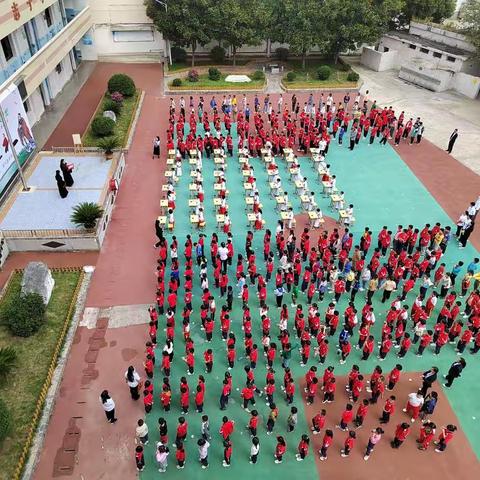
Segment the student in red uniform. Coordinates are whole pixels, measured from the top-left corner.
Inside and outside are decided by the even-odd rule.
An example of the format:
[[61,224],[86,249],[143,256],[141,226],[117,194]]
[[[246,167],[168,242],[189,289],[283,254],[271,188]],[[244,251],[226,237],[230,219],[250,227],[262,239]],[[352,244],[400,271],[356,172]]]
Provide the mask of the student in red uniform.
[[196,409],[197,413],[202,413],[203,411],[204,397],[204,389],[199,384],[196,388],[196,392],[195,399]]
[[326,410],[322,408],[321,412],[316,415],[312,418],[312,425],[311,429],[314,435],[315,435],[319,434],[322,429],[324,428],[326,420]]
[[440,453],[446,450],[448,443],[453,439],[454,433],[457,429],[457,427],[451,424],[450,424],[442,428],[438,441],[433,443],[437,446],[436,447],[435,452]]
[[392,395],[386,401],[383,409],[381,418],[379,419],[381,424],[385,424],[389,422],[391,415],[394,413],[395,409],[395,403],[396,397]]
[[340,424],[336,426],[339,428],[343,431],[347,431],[348,429],[348,425],[353,419],[353,405],[351,404],[347,404],[345,410],[342,412]]
[[145,389],[143,393],[144,395],[143,401],[146,414],[147,412],[148,414],[151,410],[153,405],[153,395],[151,391],[146,389]]
[[418,449],[423,451],[427,450],[429,446],[435,435],[435,431],[436,427],[435,423],[427,421],[421,426],[419,437],[416,441],[419,445],[418,444]]
[[302,435],[302,436],[298,446],[298,452],[296,455],[296,460],[299,461],[303,461],[306,457],[308,455],[309,445],[310,440],[307,434]]
[[327,460],[327,452],[333,441],[333,431],[328,429],[325,433],[322,441],[322,445],[320,451],[319,450],[320,456],[320,460],[324,461]]
[[183,442],[179,442],[179,444],[177,444],[176,456],[177,464],[177,469],[183,469],[185,465],[186,455],[184,447]]
[[186,421],[184,417],[179,417],[178,422],[179,422],[177,427],[175,444],[178,446],[179,444],[184,442],[187,436],[188,430],[188,424]]
[[219,432],[222,436],[224,440],[228,440],[230,439],[230,435],[233,433],[234,429],[234,423],[236,423],[232,420],[230,420],[225,415],[222,419],[222,424],[220,428]]
[[358,407],[357,410],[354,421],[354,424],[356,428],[361,428],[363,425],[363,423],[368,411],[369,401],[368,399],[364,399]]
[[252,410],[251,412],[251,416],[247,427],[250,433],[251,437],[256,437],[257,432],[258,420],[258,414],[257,410]]
[[410,426],[408,423],[404,422],[401,424],[397,425],[393,441],[391,443],[391,447],[397,449],[401,446],[409,434],[410,432]]
[[278,464],[282,463],[283,457],[286,451],[287,446],[285,441],[283,437],[281,436],[277,436],[277,443],[274,456],[275,458],[275,463]]
[[182,411],[183,414],[187,414],[189,409],[189,394],[188,389],[184,386],[183,385],[180,389],[180,403]]
[[349,432],[346,439],[344,444],[344,448],[341,451],[341,456],[344,458],[348,457],[350,453],[354,446],[356,438],[356,433],[353,431],[349,431]]
[[143,446],[139,445],[135,448],[135,459],[137,471],[143,471],[145,467],[144,452]]
[[387,390],[391,391],[393,389],[400,379],[400,375],[403,368],[401,364],[395,364],[397,365],[393,368],[388,377],[388,383]]

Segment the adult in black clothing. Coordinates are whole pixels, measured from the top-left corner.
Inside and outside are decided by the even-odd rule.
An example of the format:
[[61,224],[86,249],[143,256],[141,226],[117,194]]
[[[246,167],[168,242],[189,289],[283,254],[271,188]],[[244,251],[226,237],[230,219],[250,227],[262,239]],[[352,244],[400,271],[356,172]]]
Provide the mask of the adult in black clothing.
[[55,177],[57,184],[58,190],[61,198],[65,198],[67,197],[69,192],[68,191],[66,187],[66,184],[63,178],[60,173],[60,170],[56,170],[56,174]]
[[458,137],[458,129],[454,129],[454,130],[451,135],[449,140],[448,147],[446,151],[450,154],[452,152],[453,148],[454,145]]
[[423,397],[425,397],[429,388],[431,388],[433,383],[437,380],[438,369],[437,367],[433,367],[429,370],[424,372],[422,376],[422,386],[420,390],[421,393]]
[[73,186],[74,182],[70,169],[68,165],[63,158],[62,160],[61,158],[60,165],[60,169],[61,169],[66,186],[69,187]]
[[465,248],[468,239],[473,231],[475,227],[475,223],[472,219],[472,221],[468,227],[464,229],[462,229],[460,235],[459,240],[460,248]]
[[466,362],[464,358],[462,357],[457,361],[452,363],[447,375],[443,377],[447,380],[447,382],[442,385],[446,387],[451,387],[453,382],[455,378],[461,377],[461,373],[466,366]]
[[157,238],[158,236],[159,241],[155,244],[154,245],[155,248],[158,248],[164,240],[163,231],[162,227],[160,226],[160,222],[158,218],[157,218],[155,222],[155,231]]

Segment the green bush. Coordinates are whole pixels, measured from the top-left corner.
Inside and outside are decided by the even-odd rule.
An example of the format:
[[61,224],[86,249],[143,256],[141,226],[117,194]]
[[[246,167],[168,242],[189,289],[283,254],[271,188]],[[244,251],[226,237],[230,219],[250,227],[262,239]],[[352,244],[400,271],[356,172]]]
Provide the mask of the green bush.
[[351,66],[340,58],[339,57],[337,63],[336,68],[340,71],[342,71],[347,72],[351,70]]
[[28,337],[36,333],[45,322],[45,316],[46,308],[43,302],[43,298],[39,294],[33,293],[29,293],[25,295],[19,295],[12,299],[6,308],[5,315],[7,319],[8,327],[13,335],[23,337]]
[[98,116],[92,121],[91,128],[94,135],[98,137],[103,137],[111,135],[113,133],[115,126],[115,122],[111,118],[107,118],[102,116]]
[[104,104],[103,107],[103,111],[112,111],[117,115],[119,115],[121,111],[121,107],[122,107],[121,103],[118,103],[110,99],[107,99]]
[[17,356],[15,349],[10,346],[0,348],[0,384],[2,384],[10,372],[16,364]]
[[99,140],[97,144],[98,148],[102,149],[105,153],[105,154],[110,155],[113,153],[113,150],[121,146],[119,139],[115,136],[108,136],[110,137],[105,137]]
[[178,63],[182,63],[186,61],[187,57],[187,53],[185,49],[177,46],[172,46],[171,51],[172,61]]
[[10,431],[12,423],[11,419],[11,415],[4,401],[0,397],[0,442],[2,442],[8,435]]
[[119,92],[125,96],[129,97],[134,95],[136,90],[135,84],[132,78],[127,75],[123,74],[115,74],[109,79],[108,84],[108,90],[110,93]]
[[226,52],[224,48],[220,46],[216,46],[212,48],[210,52],[210,56],[214,63],[218,63],[220,64],[224,62],[225,60]]
[[352,71],[348,74],[347,79],[347,80],[353,82],[357,82],[359,79],[359,74],[356,72]]
[[275,50],[275,54],[276,58],[280,61],[287,61],[288,59],[289,54],[289,50],[288,48],[280,47]]
[[208,71],[208,75],[209,79],[213,81],[217,81],[220,80],[221,74],[220,70],[214,67],[210,67]]
[[176,87],[180,87],[182,84],[182,80],[179,78],[174,78],[172,82],[172,86]]
[[256,70],[253,74],[252,79],[255,80],[263,80],[265,79],[265,75],[263,71],[259,70]]
[[291,82],[295,81],[296,77],[296,73],[294,72],[288,72],[286,77],[287,81],[287,82]]
[[83,202],[74,207],[71,217],[71,221],[76,225],[80,225],[87,229],[94,228],[98,219],[102,217],[103,213],[103,208],[96,203],[92,202]]
[[193,69],[188,72],[188,76],[187,77],[189,82],[198,82],[199,80],[199,74],[197,70]]
[[321,66],[320,66],[317,71],[317,76],[319,80],[326,80],[330,77],[331,73],[331,69],[329,66],[325,65]]

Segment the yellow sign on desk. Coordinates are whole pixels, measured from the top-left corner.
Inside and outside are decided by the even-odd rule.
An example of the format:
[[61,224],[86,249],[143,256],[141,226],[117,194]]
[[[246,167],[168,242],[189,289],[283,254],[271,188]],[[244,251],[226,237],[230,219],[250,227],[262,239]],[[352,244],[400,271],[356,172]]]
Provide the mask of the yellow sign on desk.
[[244,185],[244,189],[247,190],[252,190],[252,184],[248,182],[245,182]]

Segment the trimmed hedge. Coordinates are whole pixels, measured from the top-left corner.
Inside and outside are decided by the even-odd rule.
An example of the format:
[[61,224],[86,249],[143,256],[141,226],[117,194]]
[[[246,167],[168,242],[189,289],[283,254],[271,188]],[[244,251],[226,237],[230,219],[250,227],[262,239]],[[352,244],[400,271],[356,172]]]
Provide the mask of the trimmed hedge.
[[353,71],[348,74],[347,79],[348,81],[357,82],[359,79],[359,74],[356,72]]
[[288,82],[291,82],[295,81],[296,77],[296,76],[295,72],[288,72],[286,78]]
[[188,72],[188,76],[187,77],[189,82],[198,82],[199,80],[199,74],[197,70],[193,69]]
[[103,106],[103,111],[113,111],[116,115],[120,114],[121,110],[121,103],[116,102],[110,99],[109,99],[107,100],[106,100]]
[[46,318],[46,307],[43,302],[43,298],[39,295],[35,293],[30,293],[25,295],[19,295],[13,299],[6,307],[4,313],[9,329],[13,335],[23,337],[28,337],[36,333],[45,322]]
[[210,67],[208,71],[208,76],[210,80],[215,81],[216,81],[220,80],[221,76],[221,74],[220,70],[214,67]]
[[265,74],[264,72],[260,70],[256,70],[253,74],[252,79],[255,80],[264,80],[265,78]]
[[211,49],[210,54],[211,59],[216,63],[222,63],[225,61],[226,53],[225,49],[220,46],[216,46]]
[[326,65],[322,65],[324,66],[320,66],[317,71],[317,76],[319,80],[326,80],[331,76],[331,72],[332,72],[330,67]]
[[123,74],[115,74],[109,79],[108,84],[108,90],[110,93],[119,92],[125,96],[130,97],[134,95],[136,90],[135,84],[132,78],[127,75]]
[[172,82],[172,86],[176,87],[180,87],[182,84],[182,80],[179,78],[174,78]]
[[91,128],[94,135],[98,137],[104,137],[113,134],[115,126],[115,122],[110,118],[99,116],[92,121]]

